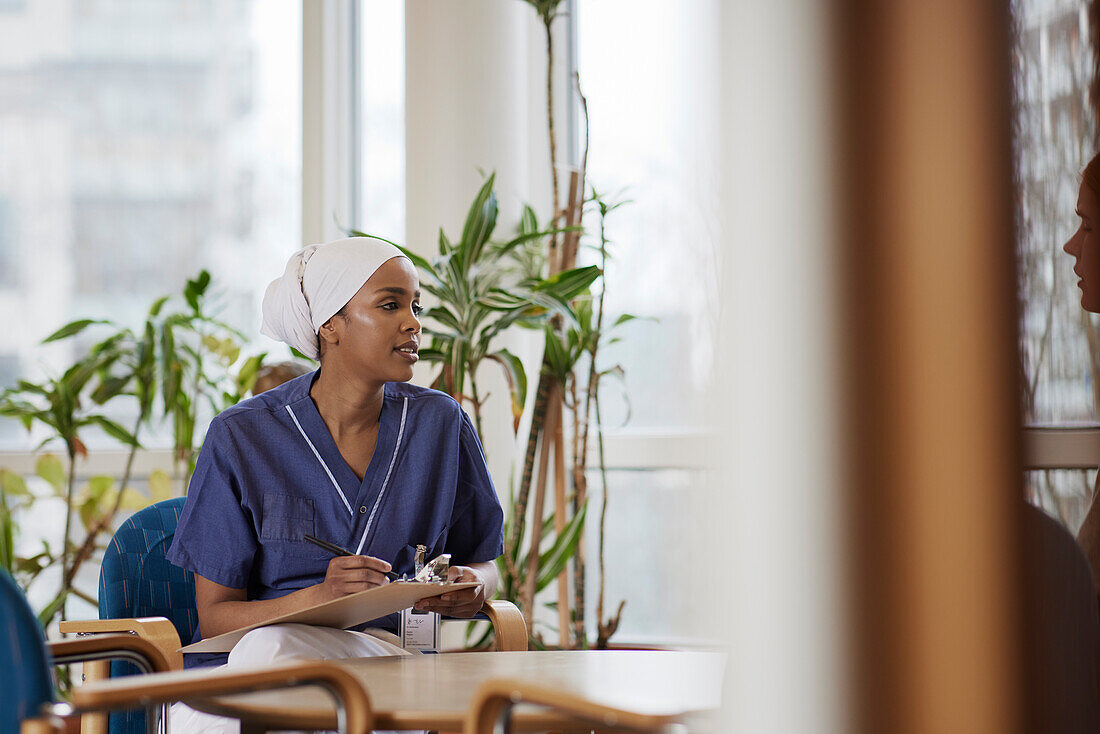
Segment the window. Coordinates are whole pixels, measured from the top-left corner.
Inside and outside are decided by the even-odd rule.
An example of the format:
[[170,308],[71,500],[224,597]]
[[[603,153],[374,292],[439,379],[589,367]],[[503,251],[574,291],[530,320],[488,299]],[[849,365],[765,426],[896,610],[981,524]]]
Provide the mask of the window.
[[361,229],[404,243],[405,238],[405,127],[404,2],[399,0],[365,0],[360,7],[361,34],[359,43],[361,62],[360,88],[362,115],[360,147],[361,159]]
[[6,199],[0,197],[0,288],[14,288],[21,276],[21,269],[19,265],[19,259],[16,249],[16,226],[13,209]]
[[[576,3],[578,70],[590,113],[589,183],[612,200],[631,200],[606,220],[612,258],[607,270],[607,307],[612,319],[623,312],[650,319],[627,322],[621,331],[622,340],[604,352],[605,367],[620,363],[625,368],[625,391],[606,390],[605,423],[610,427],[622,426],[626,432],[702,429],[705,388],[711,377],[714,318],[717,313],[716,189],[717,165],[717,39],[712,33],[718,5],[710,0],[694,0],[688,6],[652,1],[611,0],[597,3]],[[596,232],[597,218],[593,212],[586,214],[586,228]],[[632,396],[629,406],[621,394]]]
[[[1020,193],[1017,215],[1019,273],[1021,378],[1024,391],[1022,402],[1025,425],[1040,427],[1096,424],[1100,416],[1100,341],[1095,318],[1082,310],[1071,258],[1060,249],[1078,225],[1074,212],[1082,168],[1094,153],[1095,121],[1088,97],[1092,65],[1086,2],[1059,0],[1017,0],[1011,5],[1015,19],[1016,173]],[[1085,489],[1086,471],[1056,469],[1028,472],[1025,478],[1029,498],[1076,530],[1092,496],[1091,484]],[[1042,456],[1033,456],[1032,466],[1049,466]],[[1061,432],[1056,438],[1072,440],[1071,432]]]
[[[4,140],[0,169],[0,306],[24,316],[11,326],[4,346],[14,350],[23,368],[18,376],[36,380],[63,367],[74,356],[72,344],[43,350],[38,342],[61,324],[80,317],[109,318],[136,326],[155,297],[180,291],[185,281],[204,268],[212,273],[226,307],[222,317],[248,335],[258,336],[261,292],[287,255],[301,245],[301,3],[292,0],[185,3],[155,3],[102,0],[98,2],[17,5],[0,16],[0,71],[7,81],[0,92],[0,139]],[[21,431],[16,438],[0,433],[0,449],[27,449],[34,443]],[[13,251],[26,260],[20,280],[10,276]]]
[[[601,351],[601,370],[621,364],[625,375],[622,386],[606,381],[601,400],[609,461],[605,617],[613,614],[620,600],[628,600],[615,641],[656,642],[690,638],[696,631],[672,629],[671,620],[690,618],[685,601],[658,591],[678,587],[685,568],[698,561],[690,541],[689,490],[703,481],[701,446],[708,386],[711,382],[718,297],[717,161],[718,157],[717,3],[710,0],[671,4],[656,0],[575,2],[577,65],[590,116],[588,181],[609,203],[630,200],[605,220],[611,255],[606,271],[606,324],[627,312],[641,318],[620,326],[620,341]],[[586,614],[589,631],[595,630],[598,587],[596,558],[602,485],[593,458],[588,480],[591,500],[586,528],[588,575]],[[598,234],[598,215],[591,210],[585,214],[586,231]],[[583,114],[577,114],[577,140],[584,146]],[[583,256],[596,263],[591,248]]]

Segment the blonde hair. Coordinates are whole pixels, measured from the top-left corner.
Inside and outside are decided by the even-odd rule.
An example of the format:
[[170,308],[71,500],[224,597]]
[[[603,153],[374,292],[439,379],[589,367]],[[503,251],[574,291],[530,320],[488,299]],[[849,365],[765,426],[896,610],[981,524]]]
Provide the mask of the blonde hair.
[[256,379],[252,389],[252,394],[257,395],[280,385],[294,378],[310,372],[310,368],[298,362],[287,361],[261,367],[258,371]]

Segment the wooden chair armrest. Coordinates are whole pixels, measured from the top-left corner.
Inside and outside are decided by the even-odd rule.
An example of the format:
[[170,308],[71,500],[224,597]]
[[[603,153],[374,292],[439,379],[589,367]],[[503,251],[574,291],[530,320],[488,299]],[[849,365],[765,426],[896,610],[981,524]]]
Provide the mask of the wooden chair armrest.
[[46,646],[55,664],[65,664],[90,660],[105,660],[117,658],[127,659],[150,672],[166,672],[170,670],[169,663],[157,646],[147,640],[131,634],[105,634],[76,639],[47,642]]
[[499,651],[527,651],[529,642],[527,628],[522,614],[513,603],[502,600],[490,600],[486,601],[480,612],[489,618],[494,630],[495,642],[495,649]]
[[609,707],[570,693],[521,681],[504,678],[486,680],[476,692],[468,714],[464,731],[468,734],[492,734],[498,731],[512,731],[507,721],[511,716],[511,709],[518,703],[530,703],[565,713],[581,722],[597,727],[604,727],[630,731],[660,731],[678,721],[677,717],[662,715],[649,715]]
[[59,628],[63,634],[73,634],[90,635],[110,633],[130,633],[146,640],[158,647],[162,655],[168,662],[171,670],[183,670],[183,656],[180,651],[181,645],[178,632],[170,620],[163,617],[148,617],[146,618],[132,618],[89,620],[74,620],[61,622]]
[[319,685],[335,697],[345,713],[339,729],[352,734],[365,734],[373,729],[373,717],[368,694],[356,677],[346,670],[331,663],[316,661],[246,669],[215,669],[178,671],[140,676],[132,676],[87,684],[73,690],[73,704],[81,711],[106,710],[190,700],[212,696],[296,686]]

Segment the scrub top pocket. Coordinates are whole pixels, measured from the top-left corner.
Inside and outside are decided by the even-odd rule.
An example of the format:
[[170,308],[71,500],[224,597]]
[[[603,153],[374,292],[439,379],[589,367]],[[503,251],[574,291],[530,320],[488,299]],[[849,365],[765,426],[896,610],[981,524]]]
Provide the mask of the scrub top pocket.
[[268,540],[303,541],[305,535],[315,535],[315,514],[314,503],[310,499],[275,493],[268,493],[263,496],[262,518],[260,532],[261,538]]

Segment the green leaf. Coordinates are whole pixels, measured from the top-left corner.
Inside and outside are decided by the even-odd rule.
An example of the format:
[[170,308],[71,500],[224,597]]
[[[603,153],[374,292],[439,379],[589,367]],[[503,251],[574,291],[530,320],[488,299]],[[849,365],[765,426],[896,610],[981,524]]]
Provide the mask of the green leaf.
[[120,394],[126,387],[133,377],[133,374],[109,377],[98,384],[91,394],[91,398],[96,404],[101,405]]
[[47,337],[41,342],[44,344],[59,340],[73,336],[81,332],[90,325],[95,324],[110,323],[107,321],[88,319],[81,319],[70,323],[62,327]]
[[519,245],[534,240],[540,239],[550,235],[576,231],[582,233],[584,229],[581,225],[556,229],[523,233],[499,246],[497,250],[498,255],[507,253]]
[[519,296],[499,288],[494,288],[477,299],[481,304],[487,308],[499,311],[527,308],[531,303],[530,299]]
[[91,477],[87,483],[80,489],[73,503],[77,505],[81,522],[86,529],[90,529],[95,522],[104,515],[108,507],[113,506],[115,491],[115,481],[111,476],[99,475]]
[[428,362],[444,362],[447,356],[441,351],[437,349],[427,349],[421,348],[418,352],[420,360]]
[[134,435],[117,423],[103,416],[97,415],[88,417],[90,420],[102,427],[105,432],[113,438],[126,445],[140,448],[140,443]]
[[151,306],[148,313],[150,318],[154,318],[158,316],[165,303],[169,300],[170,296],[162,296],[155,300]]
[[263,362],[266,356],[266,352],[248,358],[242,365],[238,373],[235,381],[239,391],[242,395],[252,390],[255,384],[259,369],[263,366]]
[[561,533],[555,537],[552,547],[539,557],[539,570],[536,583],[536,590],[540,591],[557,578],[575,553],[582,535],[587,509],[587,501],[580,509],[574,517],[569,520]]
[[43,454],[37,459],[35,467],[35,473],[49,484],[57,494],[64,496],[67,479],[64,467],[61,461],[56,455],[50,454]]
[[462,332],[462,326],[456,316],[444,305],[437,305],[429,308],[424,314],[424,318],[430,318],[460,333]]
[[489,238],[496,224],[497,214],[497,201],[493,189],[495,174],[489,176],[479,191],[468,212],[459,246],[463,254],[463,270],[468,270],[472,264],[478,261],[482,248]]
[[160,469],[155,469],[150,474],[148,478],[149,493],[152,501],[157,502],[168,499],[172,497],[172,489],[171,480],[166,472]]
[[571,299],[588,289],[591,284],[602,274],[598,266],[593,265],[567,270],[544,280],[535,287],[536,292],[551,294],[557,298],[565,300]]
[[186,284],[184,291],[184,297],[188,304],[196,314],[200,312],[200,307],[199,300],[205,293],[211,281],[211,277],[208,271],[203,269],[195,279],[189,279]]
[[615,327],[633,320],[636,320],[638,317],[628,313],[624,313],[619,316],[615,321],[612,326]]
[[303,353],[294,347],[290,346],[290,351],[293,356],[301,360],[306,361],[313,364],[317,364],[317,360],[308,357]]
[[127,487],[122,490],[122,498],[120,504],[120,508],[131,512],[140,510],[145,508],[152,504],[152,500],[138,491],[130,487]]
[[0,567],[9,573],[13,573],[15,564],[14,547],[14,526],[10,510],[0,494]]
[[[71,366],[62,376],[58,389],[63,387],[74,400],[73,407],[75,409],[75,399],[99,368],[99,363],[93,357],[78,362]],[[59,393],[63,391],[59,389]]]
[[538,231],[538,226],[536,214],[530,205],[524,205],[521,217],[519,229],[521,235],[533,233]]
[[48,390],[45,386],[37,384],[24,380],[19,380],[17,383],[17,387],[20,392],[36,394],[45,396],[49,394]]
[[587,337],[591,332],[593,327],[593,305],[591,297],[582,297],[576,299],[572,306],[580,335]]
[[162,333],[162,396],[166,409],[177,402],[182,382],[183,372],[183,367],[175,355],[174,336],[170,329],[165,329]]
[[185,300],[194,312],[199,312],[199,296],[194,287],[192,281],[188,281],[184,291]]
[[518,433],[519,425],[523,414],[527,392],[527,380],[526,373],[521,360],[504,348],[486,356],[502,365],[510,391],[513,420],[513,430],[514,434]]
[[0,468],[0,493],[9,496],[21,496],[30,497],[34,495],[27,489],[25,481],[23,477],[17,473],[7,468]]
[[115,487],[115,479],[107,475],[97,475],[90,478],[84,488],[85,497],[99,502]]
[[567,376],[573,367],[573,363],[559,336],[552,326],[547,325],[545,329],[544,356],[546,367],[557,380],[564,384]]
[[64,605],[68,594],[67,590],[61,590],[58,594],[38,615],[39,624],[44,628],[48,627],[53,619]]

